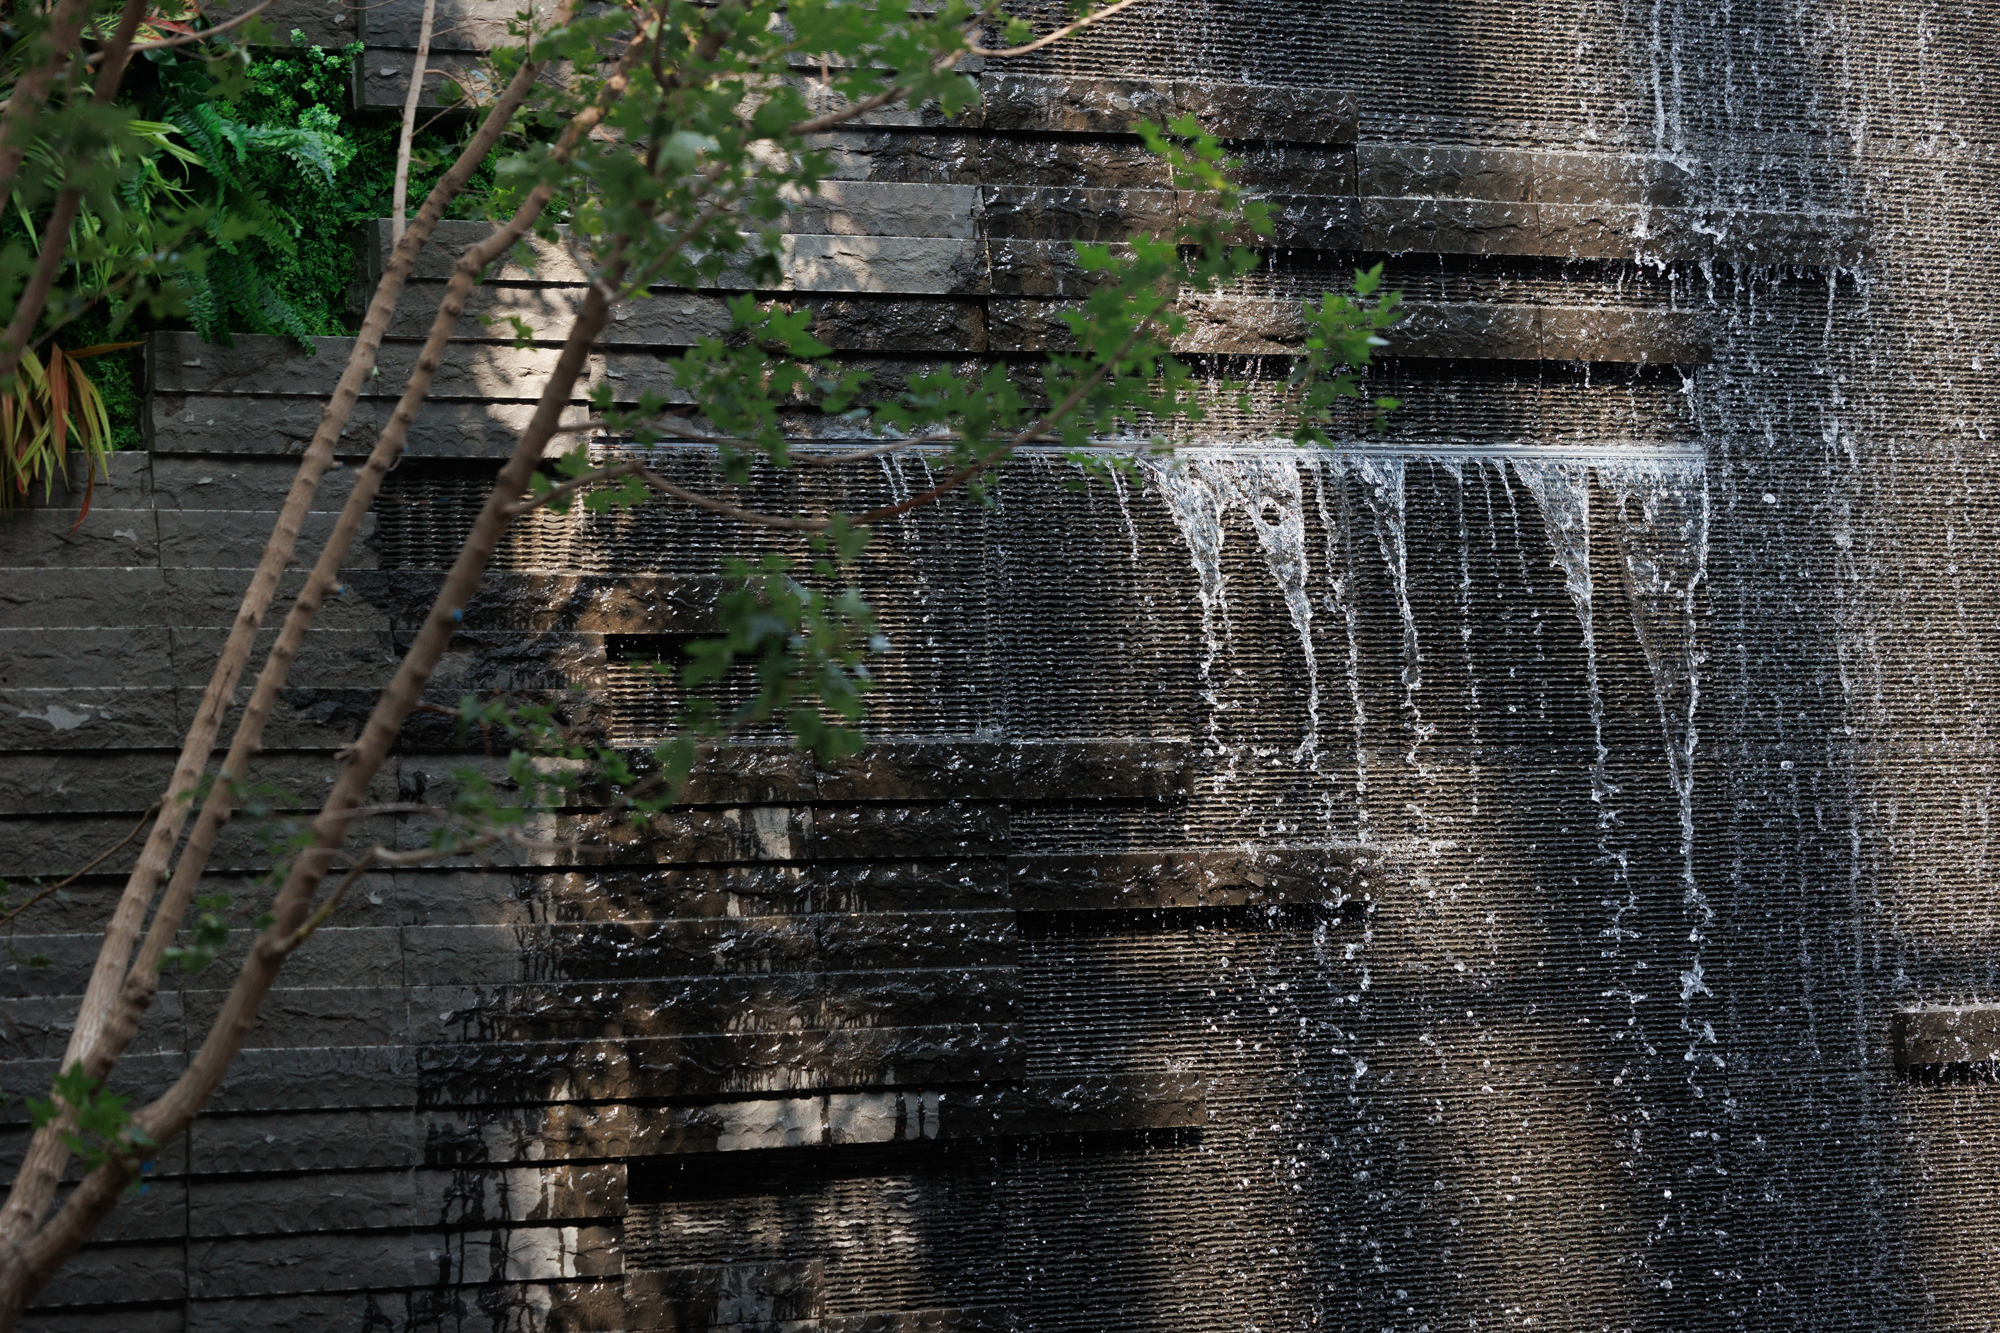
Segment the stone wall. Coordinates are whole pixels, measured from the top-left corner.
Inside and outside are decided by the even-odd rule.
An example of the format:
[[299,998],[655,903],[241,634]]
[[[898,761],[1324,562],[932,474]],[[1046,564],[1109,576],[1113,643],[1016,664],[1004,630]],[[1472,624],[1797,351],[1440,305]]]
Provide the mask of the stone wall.
[[[819,337],[890,385],[916,367],[1036,352],[1085,288],[1066,246],[1159,226],[1182,205],[1128,131],[1137,117],[1191,109],[1233,140],[1281,225],[1262,272],[1193,308],[1185,352],[1253,385],[1143,489],[1073,491],[1060,457],[1031,457],[986,508],[945,504],[886,530],[859,572],[891,635],[865,755],[825,773],[765,736],[706,759],[689,805],[635,834],[582,805],[556,822],[592,850],[534,865],[373,875],[291,969],[219,1102],[37,1308],[35,1329],[961,1330],[1339,1328],[1979,1328],[1998,1321],[1991,1022],[1925,1009],[1994,999],[1993,831],[1994,301],[1998,20],[1979,7],[1889,3],[1278,6],[1209,1],[1145,7],[984,86],[985,107],[956,124],[900,111],[829,138],[841,178],[797,213],[776,300],[811,305]],[[156,792],[345,344],[155,336],[146,452],[120,456],[81,525],[60,502],[1,520],[0,875],[66,874],[124,834]],[[567,326],[585,260],[552,245],[484,290],[476,312],[525,318],[539,346],[520,352],[465,330],[339,598],[309,638],[262,771],[307,809],[435,589]],[[625,516],[535,515],[503,549],[432,692],[563,691],[624,743],[647,744],[678,702],[644,668],[705,628],[720,556],[785,543],[658,505]],[[1376,382],[1408,407],[1335,458],[1263,448],[1297,304],[1379,257],[1414,308]],[[3,1087],[15,1097],[45,1085],[118,877],[107,869],[12,924]],[[719,296],[670,294],[620,310],[590,376],[635,400],[673,349],[719,326]],[[417,3],[280,16],[325,41],[363,36],[356,98],[400,106]],[[172,1076],[225,980],[221,969],[170,986],[121,1077],[139,1094]],[[440,716],[420,714],[378,787],[384,800],[429,801],[487,755]],[[342,449],[367,452],[464,230],[444,228]],[[767,505],[906,495],[926,474],[915,458],[830,476],[758,476],[748,494]],[[247,824],[224,839],[213,878],[243,895],[268,858]],[[476,52],[500,9],[443,4],[444,49]],[[698,450],[662,450],[657,465],[716,485]],[[365,835],[414,846],[423,820],[397,816]],[[17,1099],[0,1145],[25,1142]]]

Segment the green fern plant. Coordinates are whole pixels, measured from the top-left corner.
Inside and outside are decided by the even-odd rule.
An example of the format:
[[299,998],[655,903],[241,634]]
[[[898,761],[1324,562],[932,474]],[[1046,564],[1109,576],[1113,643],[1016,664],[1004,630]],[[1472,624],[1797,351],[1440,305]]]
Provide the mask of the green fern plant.
[[264,260],[270,253],[294,258],[300,222],[274,203],[258,187],[249,169],[259,157],[278,156],[329,187],[355,152],[350,142],[338,132],[338,121],[322,107],[308,107],[297,126],[249,125],[230,116],[227,106],[184,87],[168,116],[200,164],[188,187],[210,208],[206,254],[186,272],[189,318],[204,339],[225,341],[231,329],[286,334],[303,341],[319,331],[270,277]]

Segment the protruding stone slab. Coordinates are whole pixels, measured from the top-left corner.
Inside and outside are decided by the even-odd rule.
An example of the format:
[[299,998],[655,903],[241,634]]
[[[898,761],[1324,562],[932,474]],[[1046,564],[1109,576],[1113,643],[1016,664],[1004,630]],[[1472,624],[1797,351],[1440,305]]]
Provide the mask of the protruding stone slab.
[[1891,1027],[1892,1050],[1897,1067],[1907,1069],[1934,1068],[2000,1062],[2000,1003],[1957,1006],[1923,1006],[1899,1010],[1893,1015]]

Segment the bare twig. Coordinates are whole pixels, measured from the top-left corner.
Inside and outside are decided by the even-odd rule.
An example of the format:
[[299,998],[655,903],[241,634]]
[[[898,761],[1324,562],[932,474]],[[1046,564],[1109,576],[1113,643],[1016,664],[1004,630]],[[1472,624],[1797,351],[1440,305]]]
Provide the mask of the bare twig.
[[45,899],[63,889],[94,869],[130,843],[144,830],[158,808],[156,801],[142,815],[131,831],[122,839],[81,868],[57,883],[45,887],[23,903],[0,916],[0,925],[4,925]]
[[404,231],[404,220],[414,132],[430,50],[437,0],[424,0],[418,44],[402,118],[392,193],[392,242],[400,242]]
[[989,58],[1017,58],[1044,48],[1078,31],[1093,25],[1135,4],[1139,0],[1117,0],[1105,8],[1033,41],[1018,47],[1002,49],[989,49],[974,45],[969,46],[969,54]]

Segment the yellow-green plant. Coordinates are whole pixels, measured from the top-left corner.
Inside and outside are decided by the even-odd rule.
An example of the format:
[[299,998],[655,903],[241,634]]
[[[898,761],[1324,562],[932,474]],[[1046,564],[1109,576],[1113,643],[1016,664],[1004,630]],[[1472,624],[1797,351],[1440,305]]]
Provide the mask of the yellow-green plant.
[[0,396],[0,508],[25,503],[36,483],[41,485],[45,496],[51,493],[58,475],[69,486],[68,452],[73,449],[85,455],[84,497],[77,522],[88,512],[96,478],[108,468],[107,458],[113,447],[112,427],[102,396],[81,367],[81,361],[139,345],[133,342],[94,345],[70,351],[51,344],[46,364],[30,349],[23,352],[14,385]]

